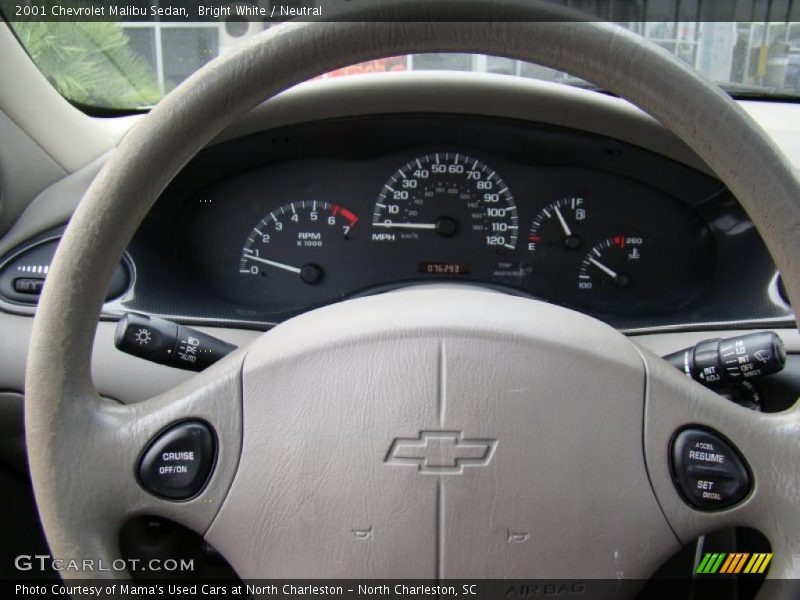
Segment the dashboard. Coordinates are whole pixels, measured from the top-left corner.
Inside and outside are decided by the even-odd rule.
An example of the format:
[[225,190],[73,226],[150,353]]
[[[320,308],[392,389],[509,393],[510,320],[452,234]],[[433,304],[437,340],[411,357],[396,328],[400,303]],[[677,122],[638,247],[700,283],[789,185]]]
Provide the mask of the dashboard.
[[689,207],[643,184],[602,171],[577,167],[543,167],[518,164],[499,155],[472,149],[422,146],[364,160],[305,160],[262,168],[219,181],[196,192],[187,221],[189,231],[197,232],[187,257],[219,297],[254,310],[265,307],[277,312],[298,311],[387,285],[435,281],[459,281],[497,286],[596,312],[628,315],[662,313],[680,309],[697,297],[715,262],[711,231]]
[[791,311],[780,292],[777,272],[761,240],[737,202],[718,180],[662,155],[600,135],[513,119],[452,114],[392,114],[337,118],[303,123],[240,137],[212,146],[193,159],[157,201],[127,250],[130,288],[107,305],[108,312],[140,311],[194,324],[225,324],[262,329],[310,309],[347,298],[425,283],[458,283],[485,286],[570,307],[627,330],[682,327],[715,322],[750,324],[791,319]]

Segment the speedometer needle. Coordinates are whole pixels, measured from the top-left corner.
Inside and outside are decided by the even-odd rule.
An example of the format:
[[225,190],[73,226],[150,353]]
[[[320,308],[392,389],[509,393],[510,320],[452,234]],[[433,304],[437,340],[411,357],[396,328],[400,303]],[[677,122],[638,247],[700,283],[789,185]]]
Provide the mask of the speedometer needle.
[[302,269],[293,266],[259,257],[255,256],[251,254],[247,254],[246,258],[253,261],[258,262],[274,267],[288,271],[299,275],[302,271]]
[[372,223],[374,227],[392,228],[415,229],[424,230],[435,230],[438,226],[434,223],[415,223],[407,222],[397,223],[389,221],[383,222]]
[[457,223],[452,217],[442,216],[437,219],[435,223],[394,222],[390,221],[378,222],[372,224],[376,227],[381,227],[389,229],[395,228],[423,230],[432,230],[444,237],[448,237],[454,235],[459,227]]

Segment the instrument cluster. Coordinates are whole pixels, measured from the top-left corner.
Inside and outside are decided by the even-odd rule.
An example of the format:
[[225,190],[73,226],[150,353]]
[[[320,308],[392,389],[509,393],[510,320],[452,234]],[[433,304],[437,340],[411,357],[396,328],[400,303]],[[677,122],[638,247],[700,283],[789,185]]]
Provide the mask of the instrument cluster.
[[163,316],[189,324],[226,324],[263,329],[310,309],[349,298],[418,284],[458,282],[535,298],[579,310],[627,331],[706,323],[789,318],[791,311],[775,290],[776,270],[761,240],[735,199],[718,180],[665,156],[606,137],[534,123],[476,116],[410,114],[363,116],[302,123],[231,140],[206,149],[186,166],[153,207],[129,248],[136,272],[133,289],[120,308]]
[[713,264],[713,242],[708,228],[692,209],[677,200],[633,180],[591,169],[514,164],[502,157],[471,150],[436,147],[405,151],[369,160],[322,160],[285,162],[242,173],[199,190],[194,199],[193,230],[206,232],[217,241],[194,248],[193,256],[217,294],[230,302],[275,313],[290,313],[389,286],[436,281],[455,281],[493,285],[599,314],[657,313],[681,308],[698,296]]

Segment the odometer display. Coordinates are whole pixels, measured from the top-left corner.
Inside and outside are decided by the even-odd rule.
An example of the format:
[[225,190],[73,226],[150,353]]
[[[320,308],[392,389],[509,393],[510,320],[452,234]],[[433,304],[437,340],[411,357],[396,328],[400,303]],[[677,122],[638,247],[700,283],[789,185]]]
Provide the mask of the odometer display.
[[469,265],[460,263],[430,262],[422,262],[418,264],[418,272],[423,274],[444,275],[465,275],[470,274],[470,270]]
[[387,243],[440,238],[442,244],[454,243],[448,240],[467,240],[469,244],[479,244],[491,250],[514,251],[517,244],[519,224],[516,205],[509,187],[497,173],[481,161],[462,154],[445,152],[428,154],[411,160],[392,175],[380,191],[373,213],[373,241]]

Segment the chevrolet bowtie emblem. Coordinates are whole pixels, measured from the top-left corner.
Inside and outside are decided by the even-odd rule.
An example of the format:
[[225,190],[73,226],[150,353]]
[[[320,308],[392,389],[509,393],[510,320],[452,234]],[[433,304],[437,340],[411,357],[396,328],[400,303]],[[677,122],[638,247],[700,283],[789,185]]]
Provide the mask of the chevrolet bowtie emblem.
[[491,460],[497,441],[490,439],[464,439],[462,433],[457,431],[424,431],[416,438],[396,438],[391,444],[385,461],[387,464],[416,466],[421,473],[434,474],[461,474],[465,467],[486,466]]

